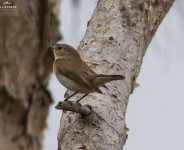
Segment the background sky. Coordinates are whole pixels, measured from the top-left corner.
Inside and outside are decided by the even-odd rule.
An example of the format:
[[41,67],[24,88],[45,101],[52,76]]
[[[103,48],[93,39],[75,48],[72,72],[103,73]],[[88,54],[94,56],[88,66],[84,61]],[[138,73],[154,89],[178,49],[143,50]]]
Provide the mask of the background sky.
[[[184,0],[175,0],[174,4],[158,29],[145,55],[140,74],[137,81],[140,85],[130,97],[126,117],[126,123],[130,130],[128,134],[128,138],[124,150],[170,150],[184,150],[184,71]],[[62,42],[69,44],[75,47],[78,46],[85,33],[87,22],[90,18],[96,5],[96,0],[74,0],[79,1],[79,5],[72,0],[62,0],[60,16],[61,22],[61,31],[64,38]],[[57,134],[59,127],[61,114],[62,112],[55,109],[54,107],[59,100],[63,100],[63,96],[66,90],[56,79],[55,75],[52,75],[50,83],[48,88],[51,90],[53,98],[56,102],[50,107],[50,111],[48,121],[48,126],[45,132],[45,137],[43,147],[44,150],[57,150]]]

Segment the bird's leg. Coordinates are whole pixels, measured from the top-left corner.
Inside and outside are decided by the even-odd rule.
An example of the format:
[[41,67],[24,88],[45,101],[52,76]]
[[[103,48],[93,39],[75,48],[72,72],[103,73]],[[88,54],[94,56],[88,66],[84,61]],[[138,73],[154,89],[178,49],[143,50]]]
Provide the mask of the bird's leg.
[[79,103],[80,101],[81,100],[89,94],[85,94],[85,95],[81,97],[81,98],[76,101],[76,103]]
[[68,97],[63,100],[66,101],[78,93],[76,92],[75,92],[69,96]]
[[105,85],[103,85],[101,86],[108,90],[108,87]]

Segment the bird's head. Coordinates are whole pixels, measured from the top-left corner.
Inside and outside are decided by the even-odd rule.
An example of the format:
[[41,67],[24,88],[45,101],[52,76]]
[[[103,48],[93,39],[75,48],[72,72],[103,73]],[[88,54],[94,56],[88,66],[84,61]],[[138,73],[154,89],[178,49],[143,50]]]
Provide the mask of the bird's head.
[[66,44],[57,44],[53,45],[48,45],[50,49],[51,48],[54,52],[55,59],[60,58],[64,56],[64,57],[68,56],[66,57],[76,57],[80,58],[80,55],[79,54],[73,47]]

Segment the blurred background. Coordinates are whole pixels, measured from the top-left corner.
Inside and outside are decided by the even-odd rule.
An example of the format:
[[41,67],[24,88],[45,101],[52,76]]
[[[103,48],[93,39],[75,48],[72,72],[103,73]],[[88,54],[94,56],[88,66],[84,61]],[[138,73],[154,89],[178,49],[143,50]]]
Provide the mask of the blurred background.
[[[124,150],[132,150],[136,149],[143,150],[174,150],[172,149],[180,150],[184,150],[184,104],[184,42],[184,0],[175,0],[174,4],[158,29],[145,55],[140,74],[137,81],[140,85],[130,97],[126,117],[126,123],[130,130],[128,134],[128,138]],[[69,44],[77,48],[81,39],[83,38],[87,26],[87,22],[90,18],[97,4],[97,0],[62,0],[61,6],[60,17],[61,23],[60,30],[63,36],[63,40],[61,42]],[[46,150],[57,149],[57,134],[59,127],[61,114],[62,112],[55,109],[55,106],[59,100],[63,100],[66,89],[59,83],[54,75],[52,75],[50,83],[48,88],[49,88],[55,101],[51,106],[48,121],[48,126],[45,132],[44,145],[43,149]]]

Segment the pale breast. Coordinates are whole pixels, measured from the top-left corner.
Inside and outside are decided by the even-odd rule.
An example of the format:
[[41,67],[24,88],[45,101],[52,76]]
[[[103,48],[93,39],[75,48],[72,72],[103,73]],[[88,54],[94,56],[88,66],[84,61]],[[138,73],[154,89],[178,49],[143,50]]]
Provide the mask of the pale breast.
[[89,93],[94,92],[94,90],[84,87],[74,82],[70,79],[62,75],[57,75],[56,73],[56,76],[59,82],[68,89],[72,91],[78,92],[81,93]]
[[55,63],[53,65],[53,69],[57,78],[60,83],[68,89],[72,91],[74,91],[80,93],[86,93],[86,94],[88,93],[95,92],[94,89],[89,88],[82,86],[84,85],[80,85],[80,84],[75,82],[62,74],[58,72],[56,68]]
[[57,79],[59,80],[62,85],[63,85],[68,89],[74,91],[76,91],[76,85],[73,81],[66,77],[62,75],[58,75],[56,74]]

